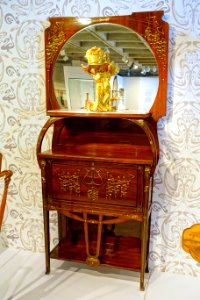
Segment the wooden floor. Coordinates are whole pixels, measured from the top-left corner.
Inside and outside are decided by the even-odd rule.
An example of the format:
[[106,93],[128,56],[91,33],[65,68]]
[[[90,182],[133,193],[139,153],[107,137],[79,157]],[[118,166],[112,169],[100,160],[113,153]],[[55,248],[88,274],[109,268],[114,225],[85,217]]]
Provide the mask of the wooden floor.
[[9,248],[0,248],[0,299],[3,300],[81,300],[159,300],[200,300],[200,278],[177,275],[169,273],[155,273],[151,274],[150,279],[146,278],[146,288],[145,292],[139,291],[139,278],[137,274],[129,271],[99,267],[98,269],[91,269],[85,265],[77,263],[65,262],[51,259],[51,272],[48,276],[44,274],[44,254],[26,252]]

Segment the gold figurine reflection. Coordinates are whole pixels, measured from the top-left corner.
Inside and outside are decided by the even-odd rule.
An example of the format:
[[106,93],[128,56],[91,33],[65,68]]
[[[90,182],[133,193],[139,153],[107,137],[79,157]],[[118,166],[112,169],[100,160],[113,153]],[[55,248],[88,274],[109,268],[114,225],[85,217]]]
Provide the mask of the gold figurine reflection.
[[90,111],[96,111],[103,112],[116,110],[112,103],[110,84],[110,80],[112,76],[118,73],[119,69],[113,62],[110,62],[109,52],[105,51],[100,48],[93,47],[87,51],[85,56],[88,62],[87,66],[82,65],[83,70],[87,73],[92,76],[95,81],[96,85],[95,98],[96,98],[95,102],[89,100],[87,96],[86,101],[86,109]]

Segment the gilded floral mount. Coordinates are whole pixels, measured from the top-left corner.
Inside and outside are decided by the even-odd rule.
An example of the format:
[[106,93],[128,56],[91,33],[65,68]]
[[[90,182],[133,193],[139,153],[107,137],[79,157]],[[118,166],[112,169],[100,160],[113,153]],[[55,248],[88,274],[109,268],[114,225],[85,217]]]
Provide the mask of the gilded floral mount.
[[89,111],[93,111],[104,112],[117,110],[113,104],[113,100],[111,96],[110,80],[112,76],[117,74],[119,72],[119,68],[112,62],[110,62],[109,52],[100,48],[93,47],[88,49],[85,56],[89,64],[86,66],[82,64],[81,66],[85,72],[92,76],[95,81],[96,86],[95,89],[95,101],[90,101],[87,94],[85,108]]

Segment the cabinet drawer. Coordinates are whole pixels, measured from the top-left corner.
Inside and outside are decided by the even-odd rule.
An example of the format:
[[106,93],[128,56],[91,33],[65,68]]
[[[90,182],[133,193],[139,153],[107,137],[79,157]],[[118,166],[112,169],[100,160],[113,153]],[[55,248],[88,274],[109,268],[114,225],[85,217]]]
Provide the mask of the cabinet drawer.
[[117,164],[108,164],[93,162],[72,162],[63,164],[52,163],[52,199],[71,201],[78,201],[95,204],[110,204],[122,206],[141,207],[142,205],[143,177],[143,167],[133,165]]

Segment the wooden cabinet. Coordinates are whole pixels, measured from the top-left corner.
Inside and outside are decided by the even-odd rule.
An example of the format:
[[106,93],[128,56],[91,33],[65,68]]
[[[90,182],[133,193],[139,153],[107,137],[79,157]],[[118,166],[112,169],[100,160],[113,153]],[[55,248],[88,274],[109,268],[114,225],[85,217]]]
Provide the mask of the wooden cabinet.
[[[130,109],[105,112],[94,111],[88,112],[83,109],[73,110],[68,107],[64,109],[55,96],[52,78],[55,62],[58,61],[61,49],[68,39],[81,28],[74,25],[78,21],[74,18],[51,18],[51,25],[46,31],[46,43],[47,113],[50,117],[44,126],[38,139],[37,152],[38,161],[41,168],[44,218],[46,269],[46,273],[50,273],[50,259],[53,258],[86,263],[90,266],[95,267],[102,265],[135,270],[140,272],[140,289],[144,291],[144,274],[148,267],[148,252],[150,211],[153,175],[159,156],[159,148],[156,127],[157,119],[165,113],[166,89],[166,83],[162,80],[167,71],[166,65],[167,51],[167,24],[161,21],[162,12],[155,13],[135,14],[131,16],[106,18],[105,22],[114,22],[126,26],[130,23],[132,29],[143,33],[149,24],[148,20],[154,16],[163,29],[162,40],[166,42],[162,55],[162,60],[157,60],[160,68],[158,93],[163,97],[157,95],[150,112],[134,112]],[[50,249],[49,214],[50,210],[56,210],[58,214],[58,221],[59,243],[54,249]],[[52,148],[46,151],[41,150],[43,140],[50,126],[54,126]],[[160,55],[157,46],[153,45],[152,51],[158,59]],[[103,22],[104,18],[93,18],[94,24]],[[134,23],[135,17],[139,21],[143,23]],[[144,17],[147,21],[144,29]]]

